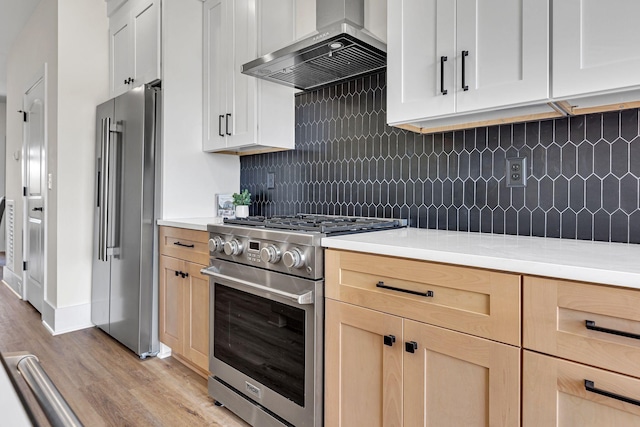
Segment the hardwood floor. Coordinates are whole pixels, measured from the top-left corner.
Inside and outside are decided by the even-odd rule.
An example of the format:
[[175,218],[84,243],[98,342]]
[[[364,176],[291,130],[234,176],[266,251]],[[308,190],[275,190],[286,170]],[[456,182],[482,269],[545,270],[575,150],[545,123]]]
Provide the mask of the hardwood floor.
[[45,370],[52,379],[85,426],[203,426],[242,427],[248,425],[224,408],[216,407],[212,399],[208,397],[206,380],[171,358],[164,359],[152,358],[141,360],[133,353],[96,327],[53,337],[44,327],[39,314],[30,304],[17,298],[6,285],[0,283],[0,352],[28,351],[37,356]]

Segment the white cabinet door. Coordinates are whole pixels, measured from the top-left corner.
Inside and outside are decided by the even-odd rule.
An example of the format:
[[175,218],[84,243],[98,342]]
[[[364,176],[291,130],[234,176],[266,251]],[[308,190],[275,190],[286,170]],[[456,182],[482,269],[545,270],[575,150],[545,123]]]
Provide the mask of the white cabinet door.
[[231,89],[227,96],[227,114],[231,114],[231,134],[227,142],[227,147],[238,147],[256,143],[256,93],[257,79],[241,73],[241,69],[243,64],[257,58],[256,5],[256,0],[229,0],[229,10],[231,14],[227,20],[232,26],[230,33],[232,42],[227,45],[231,54],[230,60],[226,62],[228,84]]
[[[465,112],[540,101],[548,98],[549,52],[549,0],[457,0],[457,48],[455,54],[459,79],[456,86],[457,98],[457,112]],[[468,90],[463,89],[463,81]],[[466,57],[462,52],[469,52]]]
[[289,44],[294,38],[294,4],[292,0],[281,0],[259,3],[254,0],[207,0],[204,4],[204,113],[203,151],[214,151],[242,152],[259,146],[283,148],[294,148],[294,94],[292,89],[241,74],[242,65],[257,58],[259,50],[270,52]]
[[549,1],[543,0],[389,0],[387,4],[388,23],[387,118],[390,124],[407,123],[461,113],[484,111],[502,107],[530,104],[549,99]]
[[159,59],[160,55],[160,0],[145,0],[134,3],[131,16],[133,32],[133,48],[134,52],[133,59],[134,62],[133,67],[134,84],[131,86],[136,86],[142,83],[147,83],[160,78],[160,63]]
[[209,0],[204,3],[204,102],[203,106],[204,118],[204,127],[203,150],[208,151],[220,150],[226,148],[226,123],[230,124],[229,119],[226,115],[226,103],[227,91],[225,66],[229,49],[225,49],[224,29],[226,18],[226,3],[222,0]]
[[406,122],[427,117],[445,115],[455,112],[455,2],[448,0],[389,0],[387,9],[388,17],[387,118],[389,123]]
[[110,50],[110,96],[117,96],[141,84],[150,82],[160,78],[161,73],[160,66],[160,0],[129,0],[122,5],[120,9],[111,16],[109,22]]
[[638,19],[640,15],[640,2],[636,0],[564,0],[553,2],[553,82],[552,97],[557,98],[622,89],[640,85],[640,33],[638,29]]
[[115,96],[124,93],[129,89],[128,79],[132,77],[131,71],[132,65],[131,27],[129,17],[129,12],[114,15],[110,20],[109,27],[109,34],[110,44],[109,48],[110,54],[110,95]]

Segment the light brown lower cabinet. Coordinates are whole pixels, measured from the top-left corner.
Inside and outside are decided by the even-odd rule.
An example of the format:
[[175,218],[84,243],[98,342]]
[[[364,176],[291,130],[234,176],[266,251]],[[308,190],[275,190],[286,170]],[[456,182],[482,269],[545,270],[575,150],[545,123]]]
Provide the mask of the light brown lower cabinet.
[[182,361],[193,367],[204,376],[208,374],[209,336],[209,282],[208,277],[201,274],[200,270],[207,266],[167,256],[161,254],[160,259],[159,295],[160,305],[159,325],[160,329],[160,341],[172,348],[172,354]]
[[640,379],[636,378],[525,350],[523,357],[523,427],[602,427],[606,426],[625,427],[636,427],[640,425]]
[[512,346],[338,301],[327,299],[325,309],[326,314],[325,361],[325,425],[347,427],[359,425],[377,426],[518,426],[520,422],[520,348]]
[[636,290],[563,280],[525,276],[523,282],[523,346],[527,348],[523,356],[523,427],[551,426],[564,427],[640,426],[640,292]]

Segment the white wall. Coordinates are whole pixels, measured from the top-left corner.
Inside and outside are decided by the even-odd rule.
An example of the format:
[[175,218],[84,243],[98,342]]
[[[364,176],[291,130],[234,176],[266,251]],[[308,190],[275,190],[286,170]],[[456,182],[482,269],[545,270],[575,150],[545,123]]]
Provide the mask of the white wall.
[[[8,61],[8,82],[7,111],[22,110],[22,99],[28,84],[47,63],[47,129],[47,173],[52,175],[52,188],[48,190],[45,207],[47,233],[46,238],[47,264],[43,320],[55,332],[60,332],[56,324],[72,329],[90,324],[89,314],[91,286],[92,220],[95,120],[95,106],[107,99],[108,92],[108,21],[106,15],[106,3],[102,0],[42,0],[11,49]],[[22,246],[20,236],[22,232],[22,184],[21,161],[14,161],[12,153],[22,149],[22,123],[20,114],[8,115],[7,128],[7,197],[16,200],[16,213],[15,266],[22,266]],[[60,313],[70,313],[74,318],[60,319]]]
[[108,23],[105,0],[61,0],[58,15],[58,118],[57,176],[53,175],[53,183],[57,190],[57,242],[50,244],[51,252],[57,252],[57,270],[49,276],[57,286],[57,307],[64,307],[90,302],[93,242],[93,215],[95,156],[95,122],[96,106],[108,99]]
[[[5,173],[6,151],[6,98],[1,96],[0,101],[0,196],[5,196]],[[0,223],[0,251],[5,251],[5,224],[4,217],[7,215],[3,215],[2,220]]]
[[192,217],[209,217],[215,214],[215,193],[232,193],[239,190],[240,174],[239,158],[237,156],[203,153],[202,148],[202,94],[203,46],[202,42],[203,20],[203,3],[198,0],[163,0],[163,102],[164,106],[163,125],[163,164],[162,218],[169,219]]

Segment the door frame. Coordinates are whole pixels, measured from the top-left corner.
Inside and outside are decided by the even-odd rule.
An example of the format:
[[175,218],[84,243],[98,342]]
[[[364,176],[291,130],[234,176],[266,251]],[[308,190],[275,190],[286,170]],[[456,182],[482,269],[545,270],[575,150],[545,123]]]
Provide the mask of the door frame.
[[[47,286],[48,264],[47,260],[48,234],[48,193],[49,189],[48,180],[48,144],[49,140],[48,135],[49,112],[48,103],[48,66],[45,62],[36,74],[27,83],[24,87],[22,103],[23,112],[27,110],[27,106],[25,102],[27,94],[37,84],[41,81],[44,86],[44,97],[43,101],[44,117],[43,142],[44,154],[43,158],[44,168],[43,204],[44,208],[43,217],[43,284],[43,306],[41,316],[47,304]],[[22,194],[22,229],[21,233],[22,247],[22,256],[23,266],[28,254],[28,239],[25,234],[28,228],[28,223],[27,198],[23,189]],[[23,121],[22,131],[21,162],[22,188],[26,188],[27,178],[27,168],[26,163],[28,156],[26,156],[26,122]],[[22,299],[27,301],[27,271],[22,267]]]

